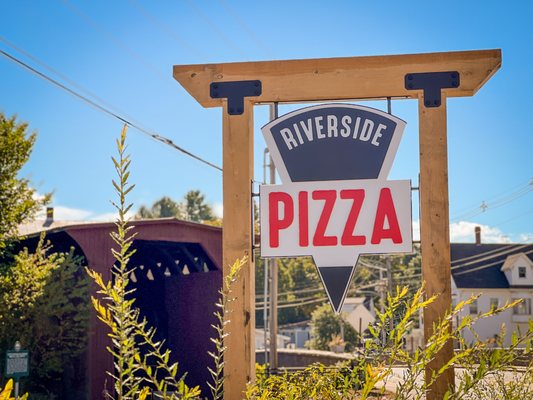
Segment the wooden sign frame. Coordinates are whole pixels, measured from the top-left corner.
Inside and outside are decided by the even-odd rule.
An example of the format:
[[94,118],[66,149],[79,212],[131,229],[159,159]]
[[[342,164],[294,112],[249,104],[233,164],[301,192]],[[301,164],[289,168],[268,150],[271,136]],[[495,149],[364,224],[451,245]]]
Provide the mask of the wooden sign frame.
[[[451,306],[451,285],[447,151],[446,98],[473,96],[501,66],[501,49],[487,50],[383,56],[188,65],[174,66],[173,76],[203,107],[223,107],[223,203],[224,209],[223,254],[224,275],[237,258],[250,254],[252,235],[252,223],[251,219],[253,167],[253,104],[274,102],[285,103],[382,99],[418,99],[419,105],[420,190],[422,274],[426,284],[426,296],[437,294],[439,298],[424,311],[424,332],[427,339],[432,333],[432,327]],[[236,298],[227,331],[229,335],[226,341],[224,399],[242,399],[248,381],[254,381],[255,359],[254,343],[255,313],[254,263],[250,256],[234,289]],[[442,399],[446,390],[454,387],[454,370],[450,369],[429,388],[428,399]],[[426,379],[453,357],[453,344],[450,340],[426,370]]]

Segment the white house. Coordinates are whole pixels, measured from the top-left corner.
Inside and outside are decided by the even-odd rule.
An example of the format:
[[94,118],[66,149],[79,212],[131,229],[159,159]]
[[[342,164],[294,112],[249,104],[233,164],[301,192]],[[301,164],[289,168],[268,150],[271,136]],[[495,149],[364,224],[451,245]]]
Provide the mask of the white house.
[[[265,344],[264,337],[265,337],[263,329],[256,328],[255,331],[255,348],[258,349],[263,349],[265,348]],[[281,334],[277,334],[276,339],[277,337],[277,348],[285,348],[291,339],[290,337]],[[267,345],[269,345],[269,337],[267,334]]]
[[368,325],[373,323],[375,321],[375,317],[373,308],[373,304],[370,298],[366,299],[363,297],[347,297],[341,310],[341,312],[345,315],[345,319],[358,333],[362,333],[367,329]]
[[[513,308],[492,317],[481,320],[474,325],[475,331],[481,340],[494,339],[498,335],[504,325],[506,329],[504,346],[510,346],[512,331],[526,332],[528,328],[528,321],[533,318],[532,311],[533,287],[533,244],[482,244],[478,242],[469,244],[457,243],[451,244],[452,271],[452,298],[455,304],[469,298],[473,295],[481,294],[479,298],[467,308],[463,309],[459,319],[469,314],[473,315],[488,311],[493,307],[498,307],[518,299],[522,299],[521,303]],[[476,340],[472,332],[464,331],[464,337],[468,343]]]

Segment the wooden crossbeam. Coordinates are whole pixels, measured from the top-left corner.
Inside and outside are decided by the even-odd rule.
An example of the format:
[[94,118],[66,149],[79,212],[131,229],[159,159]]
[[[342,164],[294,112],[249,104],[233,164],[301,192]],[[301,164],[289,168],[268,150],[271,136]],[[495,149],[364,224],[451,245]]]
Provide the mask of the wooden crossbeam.
[[501,50],[488,50],[381,56],[273,61],[186,65],[174,66],[173,73],[175,79],[204,107],[213,107],[222,106],[224,100],[210,98],[209,85],[213,82],[236,81],[258,79],[262,82],[262,95],[252,98],[254,102],[300,102],[330,100],[364,99],[394,97],[403,98],[418,98],[418,91],[407,90],[404,85],[404,76],[409,73],[449,71],[458,71],[461,77],[460,88],[443,90],[447,97],[472,96],[501,67]]

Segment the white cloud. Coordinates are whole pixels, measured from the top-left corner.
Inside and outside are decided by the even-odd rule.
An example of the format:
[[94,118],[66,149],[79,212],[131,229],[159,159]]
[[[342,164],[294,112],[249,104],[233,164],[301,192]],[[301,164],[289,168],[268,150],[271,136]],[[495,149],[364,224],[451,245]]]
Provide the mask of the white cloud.
[[415,220],[412,224],[413,240],[415,241],[419,241],[420,239],[420,224],[419,220]]
[[529,243],[533,242],[533,233],[523,233],[518,236],[519,240],[519,242]]
[[[97,221],[108,222],[113,221],[114,223],[118,217],[118,212],[108,212],[110,213],[96,214],[92,215],[90,218],[91,221]],[[135,214],[131,212],[129,212],[125,215],[127,219],[131,219],[133,218]]]
[[[490,226],[468,221],[461,221],[450,224],[450,241],[453,243],[471,243],[475,242],[475,227],[478,226],[481,228],[481,243],[501,243],[522,242],[533,242],[533,234],[531,233],[520,234],[515,237],[507,234],[495,227]],[[420,240],[420,223],[418,219],[413,222],[413,240]]]
[[93,212],[86,210],[74,208],[63,206],[54,206],[54,220],[87,220],[93,213]]
[[212,208],[214,213],[216,217],[221,218],[223,217],[223,204],[221,203],[215,203]]
[[451,242],[467,242],[475,242],[475,227],[478,226],[481,228],[481,243],[510,243],[511,241],[508,235],[504,234],[500,229],[486,225],[482,225],[478,223],[466,221],[461,221],[450,224],[450,238]]

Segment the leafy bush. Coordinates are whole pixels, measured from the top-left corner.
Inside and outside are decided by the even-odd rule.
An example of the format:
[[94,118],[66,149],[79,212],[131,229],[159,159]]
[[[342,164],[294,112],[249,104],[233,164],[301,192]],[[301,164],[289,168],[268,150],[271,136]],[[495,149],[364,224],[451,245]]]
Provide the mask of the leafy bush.
[[329,344],[335,337],[340,336],[342,324],[344,333],[344,343],[346,344],[345,351],[354,351],[360,340],[358,333],[342,316],[342,314],[335,314],[328,303],[323,305],[318,307],[312,312],[311,326],[312,338],[308,344],[309,348],[320,350],[330,350]]
[[[89,313],[88,278],[83,274],[82,259],[73,255],[73,250],[65,254],[52,252],[52,247],[45,244],[42,236],[34,253],[30,253],[27,248],[15,256],[13,260],[0,267],[0,349],[11,349],[17,339],[30,353],[30,377],[25,378],[25,384],[36,396],[41,395],[48,399],[55,398],[65,398],[62,392],[63,387],[68,386],[73,390],[84,381],[83,355],[87,345],[87,328]],[[76,389],[83,391],[83,386]]]
[[[449,389],[445,398],[459,400],[505,399],[514,400],[531,398],[533,391],[533,364],[533,320],[529,324],[529,329],[522,336],[514,335],[510,348],[494,348],[494,343],[479,341],[469,346],[460,335],[465,329],[474,332],[473,326],[476,322],[512,308],[517,301],[475,316],[464,317],[457,327],[451,324],[464,308],[475,301],[476,297],[460,303],[448,312],[440,322],[433,327],[433,333],[425,345],[412,353],[405,350],[403,344],[405,336],[415,321],[415,316],[434,301],[435,297],[424,299],[422,288],[413,295],[405,288],[397,290],[395,296],[388,296],[387,305],[383,313],[377,312],[377,320],[370,330],[373,339],[366,341],[362,353],[351,363],[340,368],[350,372],[342,374],[342,380],[337,380],[338,372],[320,365],[314,365],[300,373],[271,376],[259,373],[257,382],[248,387],[247,399],[288,399],[305,398],[328,399],[366,399],[370,397],[385,395],[385,384],[395,378],[393,368],[399,365],[403,367],[403,374],[396,385],[396,393],[386,395],[397,400],[431,398],[431,388],[435,381],[452,368],[460,367],[457,387]],[[428,365],[451,339],[460,345],[452,359],[438,371],[434,370],[427,381],[423,378]],[[519,359],[529,360],[525,367],[515,366]],[[386,344],[382,343],[382,331],[387,331]],[[395,322],[391,330],[389,323],[393,318]]]

